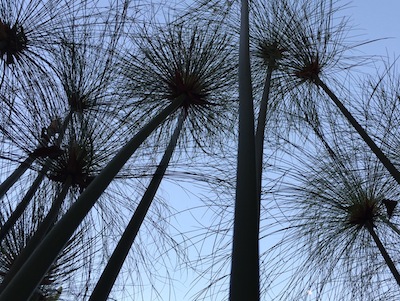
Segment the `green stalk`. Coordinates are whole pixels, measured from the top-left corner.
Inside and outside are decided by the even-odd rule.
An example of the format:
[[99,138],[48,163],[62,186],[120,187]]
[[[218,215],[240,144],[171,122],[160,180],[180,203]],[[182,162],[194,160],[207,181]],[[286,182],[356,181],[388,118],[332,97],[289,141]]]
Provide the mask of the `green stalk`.
[[396,181],[400,184],[400,173],[390,160],[386,156],[367,133],[364,129],[352,115],[347,109],[344,105],[328,87],[318,76],[315,80],[316,85],[322,88],[323,90],[331,99],[354,128],[365,142],[369,146],[371,150],[385,167]]
[[127,256],[129,252],[146,215],[162,180],[177,143],[186,115],[185,111],[182,111],[180,118],[168,145],[162,158],[143,197],[140,202],[117,245],[91,295],[89,301],[106,301]]
[[146,138],[172,113],[182,104],[183,99],[174,101],[142,128],[117,154],[83,192],[77,200],[66,213],[55,225],[42,242],[36,249],[11,282],[0,295],[0,301],[24,301],[28,300],[56,258],[95,203],[120,170]]
[[231,301],[259,301],[259,247],[258,243],[259,229],[259,210],[257,192],[256,158],[255,149],[254,116],[250,65],[249,42],[249,10],[247,0],[242,0],[241,13],[240,46],[239,44],[239,133],[237,171],[237,178],[232,253],[230,283],[230,295],[229,297]]
[[38,228],[18,256],[14,261],[12,266],[3,280],[0,286],[0,292],[4,289],[13,278],[19,270],[43,239],[54,224],[59,214],[60,209],[63,202],[67,194],[72,182],[72,178],[68,177],[61,191],[53,202],[51,207],[49,211],[43,221],[39,224]]

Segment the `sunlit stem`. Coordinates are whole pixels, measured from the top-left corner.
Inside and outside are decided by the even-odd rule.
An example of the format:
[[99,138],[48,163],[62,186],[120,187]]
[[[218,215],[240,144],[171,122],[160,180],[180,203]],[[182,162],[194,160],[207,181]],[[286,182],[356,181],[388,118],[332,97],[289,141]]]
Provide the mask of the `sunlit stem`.
[[83,192],[77,200],[56,224],[22,267],[0,296],[0,301],[10,301],[8,300],[23,301],[28,300],[35,290],[50,267],[80,224],[101,195],[124,165],[143,142],[162,122],[182,104],[182,99],[173,102],[161,112],[157,115],[136,134],[115,156]]
[[232,252],[230,282],[230,301],[259,301],[259,247],[258,243],[259,231],[259,207],[257,193],[257,185],[254,122],[254,115],[252,91],[249,48],[249,10],[247,0],[242,0],[239,54],[239,135],[237,165],[237,178]]
[[[1,242],[25,210],[38,188],[42,182],[47,172],[50,168],[52,162],[52,158],[47,158],[42,168],[39,172],[33,183],[30,186],[28,190],[21,201],[13,211],[10,216],[7,220],[2,226],[0,230],[0,242]],[[71,111],[66,117],[63,122],[60,133],[55,143],[58,147],[62,141],[68,124],[72,115]]]
[[187,113],[183,110],[178,120],[178,123],[162,158],[143,197],[141,200],[116,247],[92,293],[89,301],[106,301],[111,290],[135,239],[153,200],[165,173],[175,148]]
[[63,202],[67,194],[72,182],[72,178],[68,177],[66,181],[63,185],[61,192],[57,196],[55,200],[54,200],[50,209],[46,216],[40,224],[34,234],[29,240],[27,244],[20,253],[13,263],[11,268],[6,275],[3,280],[0,286],[0,292],[4,289],[12,279],[21,267],[26,261],[40,243],[51,228],[54,224],[60,211]]
[[400,184],[400,173],[393,164],[371,138],[364,129],[347,109],[343,104],[336,96],[320,78],[316,78],[315,83],[324,90],[331,99],[354,128],[370,148],[371,150],[385,167],[396,181]]
[[375,231],[374,230],[373,225],[366,225],[366,227],[371,235],[385,261],[390,270],[399,286],[400,286],[400,275],[394,264],[394,263],[389,255],[386,250]]

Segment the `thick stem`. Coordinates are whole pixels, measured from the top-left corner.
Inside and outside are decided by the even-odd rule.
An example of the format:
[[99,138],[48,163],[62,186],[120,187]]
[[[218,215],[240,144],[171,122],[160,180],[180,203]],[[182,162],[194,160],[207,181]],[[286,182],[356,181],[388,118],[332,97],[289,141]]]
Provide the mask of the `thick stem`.
[[249,43],[249,10],[247,0],[242,0],[241,13],[240,45],[239,54],[239,135],[237,165],[237,178],[232,253],[230,283],[230,301],[259,301],[259,247],[258,243],[259,229],[259,210],[257,192],[257,184],[255,150],[254,115],[250,66]]
[[66,213],[55,225],[42,242],[37,248],[10,283],[0,295],[0,301],[24,301],[28,299],[37,287],[56,258],[92,207],[120,170],[136,150],[142,143],[160,124],[182,104],[182,100],[177,100],[172,103],[156,116],[135,135],[117,154],[83,192],[77,200]]
[[371,235],[378,248],[386,263],[393,275],[398,285],[400,286],[400,275],[393,262],[386,250],[373,228],[373,225],[366,225],[366,227]]
[[38,228],[32,237],[31,237],[26,245],[15,260],[7,274],[4,278],[0,286],[0,291],[2,291],[8,284],[40,243],[51,228],[54,224],[59,214],[60,209],[63,202],[66,196],[71,185],[72,180],[69,176],[65,182],[61,191],[53,202],[51,207],[45,218],[43,220],[39,225]]
[[[45,175],[50,168],[53,159],[48,158],[45,162],[42,168],[32,184],[31,185],[28,190],[24,197],[1,228],[0,231],[0,242],[1,242],[25,210],[29,203],[42,181]],[[56,141],[56,145],[59,146],[62,141],[69,121],[70,121],[72,115],[71,111],[64,120],[59,136]]]
[[186,115],[185,111],[182,111],[180,118],[169,143],[161,160],[143,197],[140,202],[117,245],[93,291],[89,301],[98,301],[107,300],[109,294],[113,286],[126,258],[140,228],[162,180],[177,143]]
[[323,89],[339,109],[345,117],[359,134],[361,137],[370,148],[371,150],[377,157],[389,172],[396,181],[400,184],[400,173],[390,160],[386,156],[366,132],[364,129],[352,115],[343,104],[321,79],[317,78],[315,82],[320,87]]

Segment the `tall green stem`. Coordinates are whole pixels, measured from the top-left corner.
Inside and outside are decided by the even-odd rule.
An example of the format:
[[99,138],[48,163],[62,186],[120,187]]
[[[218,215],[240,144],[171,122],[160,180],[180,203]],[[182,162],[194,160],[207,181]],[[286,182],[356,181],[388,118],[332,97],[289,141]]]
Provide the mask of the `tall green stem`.
[[254,124],[254,115],[252,91],[249,46],[249,9],[247,0],[242,0],[241,13],[241,21],[239,53],[239,135],[237,165],[237,178],[235,207],[231,272],[230,281],[230,301],[259,301],[259,247],[258,243],[259,233],[259,207],[257,193],[257,185]]
[[156,116],[137,133],[117,154],[83,192],[77,200],[66,213],[55,225],[42,242],[37,248],[10,283],[0,295],[0,301],[26,301],[34,291],[56,258],[92,207],[120,170],[146,138],[163,122],[168,115],[173,113],[182,103],[183,99],[173,102]]
[[53,202],[51,207],[49,211],[43,221],[39,224],[38,228],[32,237],[31,237],[26,245],[14,261],[11,268],[6,275],[3,280],[0,286],[0,291],[2,291],[8,284],[40,243],[51,228],[54,224],[59,214],[60,209],[63,202],[66,196],[71,185],[72,181],[71,177],[68,177],[61,191]]
[[113,286],[132,245],[140,228],[162,180],[177,143],[178,139],[180,133],[186,116],[186,112],[182,111],[180,118],[164,154],[157,168],[147,189],[136,210],[117,245],[93,291],[89,301],[98,301],[107,300],[109,294]]
[[370,148],[371,150],[385,167],[396,181],[400,184],[400,173],[390,160],[386,156],[367,133],[364,129],[352,115],[343,104],[336,96],[320,78],[317,78],[315,81],[316,84],[324,90],[324,91],[331,99],[354,128]]

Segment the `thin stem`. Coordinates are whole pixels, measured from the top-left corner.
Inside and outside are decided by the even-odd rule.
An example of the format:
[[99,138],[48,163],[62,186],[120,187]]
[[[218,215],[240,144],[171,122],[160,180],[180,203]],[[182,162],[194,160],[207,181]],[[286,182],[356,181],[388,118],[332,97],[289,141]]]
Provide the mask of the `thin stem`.
[[[12,187],[31,165],[34,161],[36,159],[34,155],[31,153],[14,171],[6,180],[0,184],[0,199],[4,196],[7,191]],[[66,127],[72,115],[71,111],[65,118],[61,129],[60,134],[56,142],[56,145],[59,146],[61,142],[65,132]],[[42,147],[42,146],[47,144],[46,138],[42,138],[39,143],[37,147]]]
[[399,235],[400,235],[400,229],[397,228],[399,227],[397,227],[391,222],[390,221],[390,220],[385,217],[381,216],[380,218],[381,218],[383,222],[389,226],[393,231]]
[[267,73],[265,81],[264,86],[257,122],[257,126],[255,138],[256,165],[257,173],[257,193],[260,203],[261,199],[262,172],[263,160],[264,138],[267,111],[268,105],[272,74],[273,70],[273,67],[269,66],[267,70]]
[[316,84],[323,89],[335,104],[350,123],[359,134],[364,141],[365,141],[372,151],[377,157],[389,172],[396,181],[400,184],[400,173],[393,164],[371,138],[364,129],[352,115],[343,104],[336,96],[319,77],[315,81]]
[[11,228],[12,228],[23,213],[27,207],[37,190],[50,167],[49,163],[48,165],[43,166],[39,173],[32,184],[30,186],[23,198],[19,203],[10,216],[0,229],[0,242],[4,241],[3,240],[9,232]]
[[[42,168],[32,184],[31,185],[28,190],[24,197],[1,228],[0,231],[0,243],[7,234],[11,228],[16,222],[25,210],[29,203],[42,181],[47,172],[50,168],[52,162],[52,158],[47,158]],[[59,136],[55,143],[58,147],[62,141],[68,124],[71,119],[72,111],[66,116],[63,122]]]
[[117,245],[93,291],[89,301],[98,301],[107,300],[109,294],[112,288],[135,239],[140,228],[163,178],[177,143],[186,115],[184,109],[179,118],[178,123],[162,158],[143,197]]
[[18,180],[25,172],[31,165],[34,161],[35,159],[34,157],[31,153],[13,172],[12,174],[8,176],[6,180],[3,181],[0,185],[0,199],[4,197],[4,196],[7,192]]
[[341,161],[338,157],[337,155],[329,144],[325,137],[323,133],[318,127],[318,126],[313,123],[310,119],[307,112],[304,112],[304,118],[307,123],[312,129],[314,133],[321,142],[331,158],[345,169],[346,169]]
[[16,275],[0,296],[0,301],[6,301],[10,300],[21,301],[27,300],[35,290],[50,267],[80,224],[101,195],[124,165],[136,150],[149,135],[171,114],[182,104],[183,98],[173,102],[163,110],[139,131],[117,154],[83,192],[77,200],[60,220],[59,220]]
[[393,262],[386,250],[373,228],[373,225],[366,225],[366,227],[371,235],[377,246],[386,263],[393,275],[395,279],[399,286],[400,286],[400,275]]
[[241,13],[240,46],[239,44],[239,132],[236,193],[232,251],[230,285],[230,301],[241,301],[245,300],[254,301],[259,301],[259,247],[258,243],[259,229],[259,210],[257,192],[256,159],[255,148],[254,115],[250,65],[249,44],[249,12],[248,1],[242,0]]

